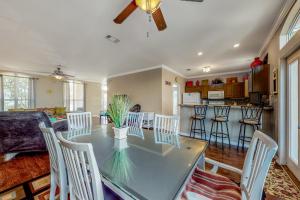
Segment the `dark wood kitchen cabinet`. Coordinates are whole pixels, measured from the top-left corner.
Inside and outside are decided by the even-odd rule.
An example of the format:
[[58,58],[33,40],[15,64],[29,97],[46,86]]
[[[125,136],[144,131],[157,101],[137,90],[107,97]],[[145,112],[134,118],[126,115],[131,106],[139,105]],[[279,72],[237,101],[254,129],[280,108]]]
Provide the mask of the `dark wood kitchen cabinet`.
[[238,83],[231,83],[225,84],[224,88],[224,92],[225,98],[244,98],[244,90],[245,84],[242,82]]

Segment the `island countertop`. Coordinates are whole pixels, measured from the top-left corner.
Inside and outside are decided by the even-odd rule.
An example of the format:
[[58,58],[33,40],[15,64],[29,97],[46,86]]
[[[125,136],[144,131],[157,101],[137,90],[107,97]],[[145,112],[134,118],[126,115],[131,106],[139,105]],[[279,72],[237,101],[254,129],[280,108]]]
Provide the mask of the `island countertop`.
[[[215,106],[221,106],[223,105],[213,104],[179,104],[180,107],[193,107],[199,105],[206,105],[211,108],[213,108]],[[230,104],[226,104],[224,105],[229,106],[234,109],[241,109],[242,106],[247,106],[245,105],[238,105]],[[271,106],[264,106],[263,109],[266,110],[272,111],[273,109],[273,107]]]

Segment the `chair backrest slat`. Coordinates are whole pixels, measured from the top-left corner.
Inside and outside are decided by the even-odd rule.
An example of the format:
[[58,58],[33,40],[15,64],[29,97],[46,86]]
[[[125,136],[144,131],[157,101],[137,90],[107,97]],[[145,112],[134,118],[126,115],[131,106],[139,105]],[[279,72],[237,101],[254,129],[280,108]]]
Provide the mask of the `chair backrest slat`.
[[67,113],[68,126],[69,132],[70,130],[79,129],[88,128],[92,128],[92,119],[91,112],[83,112],[79,113]]
[[246,156],[243,169],[243,173],[241,179],[242,199],[260,199],[263,191],[264,184],[270,165],[275,154],[278,148],[278,146],[275,141],[265,134],[259,131],[255,131]]
[[158,131],[164,134],[178,134],[179,118],[178,116],[173,116],[157,115],[156,113],[154,121],[154,131]]
[[144,113],[142,112],[128,112],[128,115],[126,119],[126,126],[129,127],[135,127],[142,128],[143,122]]
[[84,200],[96,200],[100,199],[100,200],[104,199],[103,194],[101,178],[100,174],[94,154],[92,145],[88,143],[76,143],[65,140],[59,132],[58,135],[58,139],[59,139],[62,152],[66,159],[66,163],[67,171],[69,176],[70,190],[70,197],[75,199]]

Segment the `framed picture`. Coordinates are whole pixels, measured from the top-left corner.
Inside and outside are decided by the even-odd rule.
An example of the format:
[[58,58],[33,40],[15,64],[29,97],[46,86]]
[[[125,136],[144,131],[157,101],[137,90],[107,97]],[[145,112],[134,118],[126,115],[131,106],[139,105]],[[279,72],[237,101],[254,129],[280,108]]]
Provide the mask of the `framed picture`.
[[278,68],[275,68],[273,71],[273,94],[278,94]]

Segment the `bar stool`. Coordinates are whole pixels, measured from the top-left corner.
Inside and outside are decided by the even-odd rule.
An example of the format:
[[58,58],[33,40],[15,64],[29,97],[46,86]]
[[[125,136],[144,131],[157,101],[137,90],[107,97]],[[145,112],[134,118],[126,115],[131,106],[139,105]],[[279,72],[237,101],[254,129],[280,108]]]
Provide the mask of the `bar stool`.
[[[206,137],[205,122],[204,124],[206,117],[207,105],[195,105],[194,108],[194,113],[195,113],[192,117],[191,116],[192,120],[191,128],[190,135],[191,138],[193,133],[194,134],[194,138],[196,133],[199,133],[201,135],[201,139],[203,139],[203,135],[204,133],[204,138],[206,141]],[[197,128],[197,121],[199,124],[199,128]]]
[[240,126],[239,136],[237,149],[239,149],[240,141],[242,142],[242,148],[244,151],[244,143],[246,142],[250,143],[252,139],[252,137],[246,136],[246,128],[247,126],[251,126],[253,129],[253,133],[257,130],[259,129],[262,114],[263,108],[262,106],[257,107],[253,106],[241,106],[242,118],[243,119],[239,120]]
[[[217,145],[217,138],[222,138],[222,150],[223,148],[224,138],[228,138],[229,146],[231,148],[230,139],[228,127],[228,120],[231,106],[214,106],[214,117],[212,120],[211,130],[209,140],[209,144],[211,140],[211,136],[214,136],[216,145]],[[226,128],[226,132],[224,132],[223,128],[223,124],[225,124]],[[215,123],[216,123],[216,127],[215,131],[213,131]],[[221,127],[221,132],[219,132],[219,124]]]

